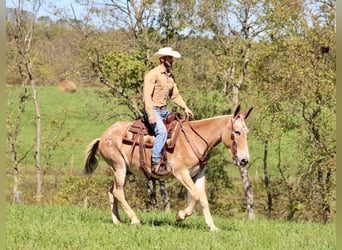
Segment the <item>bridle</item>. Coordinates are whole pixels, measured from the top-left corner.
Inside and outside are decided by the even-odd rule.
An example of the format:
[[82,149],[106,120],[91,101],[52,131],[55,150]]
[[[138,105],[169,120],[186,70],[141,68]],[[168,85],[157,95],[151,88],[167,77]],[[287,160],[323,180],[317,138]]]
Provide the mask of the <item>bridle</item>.
[[239,116],[235,119],[232,115],[231,120],[232,126],[231,137],[232,143],[231,147],[232,157],[235,163],[236,161],[237,163],[237,144],[235,136],[236,132],[234,128],[234,123],[239,117]]

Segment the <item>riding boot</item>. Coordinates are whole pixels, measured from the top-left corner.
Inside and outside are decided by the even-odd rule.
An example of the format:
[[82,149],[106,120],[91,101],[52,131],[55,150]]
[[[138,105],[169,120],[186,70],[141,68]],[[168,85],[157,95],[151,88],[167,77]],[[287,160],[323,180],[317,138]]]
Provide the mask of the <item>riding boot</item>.
[[159,176],[163,176],[167,174],[171,171],[171,167],[166,163],[164,164],[163,165],[161,161],[157,162],[152,162],[152,173]]

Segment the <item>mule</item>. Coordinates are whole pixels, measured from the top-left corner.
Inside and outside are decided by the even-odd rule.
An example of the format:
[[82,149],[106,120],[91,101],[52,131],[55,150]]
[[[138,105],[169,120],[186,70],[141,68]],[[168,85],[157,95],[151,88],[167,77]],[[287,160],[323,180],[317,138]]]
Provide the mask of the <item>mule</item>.
[[[249,115],[253,108],[250,108],[247,112],[240,113],[240,105],[238,105],[233,114],[218,116],[201,120],[191,121],[185,121],[181,123],[182,131],[179,135],[173,152],[167,152],[167,158],[168,162],[172,167],[172,176],[178,179],[187,190],[190,195],[191,199],[187,206],[184,210],[179,210],[176,215],[176,220],[181,221],[192,214],[197,201],[200,201],[201,206],[205,219],[207,225],[212,232],[218,230],[214,223],[209,209],[209,205],[206,193],[205,180],[205,172],[208,153],[217,145],[222,142],[231,154],[235,165],[242,166],[246,165],[250,159],[247,137],[248,131],[245,121]],[[115,123],[106,130],[101,137],[96,139],[89,144],[86,156],[85,173],[91,173],[96,169],[98,162],[96,155],[98,152],[111,168],[114,176],[114,182],[112,187],[108,193],[111,206],[112,220],[114,224],[121,224],[119,215],[118,204],[120,204],[122,208],[127,214],[132,224],[139,224],[140,222],[135,213],[125,199],[124,190],[125,177],[128,171],[143,178],[147,178],[140,167],[139,158],[139,149],[132,152],[131,145],[124,144],[122,138],[130,135],[128,129],[132,122],[124,121],[120,121]],[[145,149],[146,159],[151,159],[151,151],[149,147]],[[149,143],[153,143],[154,137],[147,135],[144,140]],[[151,162],[147,161],[146,166],[151,174]]]

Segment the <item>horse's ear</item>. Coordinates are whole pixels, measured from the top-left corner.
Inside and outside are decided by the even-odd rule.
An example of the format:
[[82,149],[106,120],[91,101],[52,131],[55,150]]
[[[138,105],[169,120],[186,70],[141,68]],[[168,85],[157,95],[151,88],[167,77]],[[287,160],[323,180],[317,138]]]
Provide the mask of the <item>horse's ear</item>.
[[249,115],[253,109],[253,108],[252,106],[249,110],[243,113],[244,119],[247,119]]
[[239,114],[240,110],[240,105],[239,103],[234,112],[234,117],[233,115],[234,120]]

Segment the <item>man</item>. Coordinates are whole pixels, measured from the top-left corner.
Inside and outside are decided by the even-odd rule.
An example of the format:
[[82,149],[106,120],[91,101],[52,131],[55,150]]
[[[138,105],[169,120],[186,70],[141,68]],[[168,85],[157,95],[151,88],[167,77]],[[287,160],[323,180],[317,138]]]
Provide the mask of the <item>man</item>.
[[172,73],[170,70],[173,64],[173,58],[180,58],[181,56],[179,52],[175,51],[170,47],[164,47],[154,54],[154,57],[159,58],[160,64],[146,74],[144,78],[144,105],[145,111],[148,117],[148,121],[154,130],[155,134],[155,141],[151,152],[152,154],[152,171],[154,174],[162,176],[168,173],[167,166],[161,166],[162,151],[167,139],[167,131],[163,121],[166,119],[169,112],[167,108],[167,102],[169,97],[179,106],[183,108],[188,116],[193,117],[193,112],[189,109],[179,93]]

